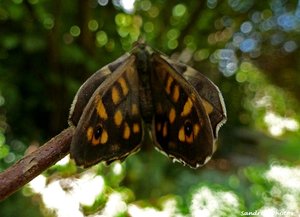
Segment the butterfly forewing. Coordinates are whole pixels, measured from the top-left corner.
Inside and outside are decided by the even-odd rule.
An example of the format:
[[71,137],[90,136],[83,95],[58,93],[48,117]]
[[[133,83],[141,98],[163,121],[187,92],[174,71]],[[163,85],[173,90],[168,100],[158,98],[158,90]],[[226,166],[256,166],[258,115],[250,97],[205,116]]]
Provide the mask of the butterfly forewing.
[[125,59],[123,63],[115,69],[113,73],[106,78],[95,91],[88,103],[85,107],[77,126],[75,132],[71,145],[71,155],[75,160],[77,164],[87,167],[101,161],[109,163],[115,160],[124,160],[129,154],[138,150],[140,146],[143,137],[142,122],[138,105],[139,103],[138,84],[139,80],[135,65],[135,56],[132,55]]
[[152,131],[154,136],[155,144],[159,149],[169,156],[186,164],[194,168],[203,164],[209,159],[213,152],[213,134],[208,116],[205,111],[201,101],[201,97],[197,92],[182,75],[175,70],[172,66],[157,54],[152,54],[152,66],[153,66],[151,79],[152,83],[152,91],[154,107],[154,115]]

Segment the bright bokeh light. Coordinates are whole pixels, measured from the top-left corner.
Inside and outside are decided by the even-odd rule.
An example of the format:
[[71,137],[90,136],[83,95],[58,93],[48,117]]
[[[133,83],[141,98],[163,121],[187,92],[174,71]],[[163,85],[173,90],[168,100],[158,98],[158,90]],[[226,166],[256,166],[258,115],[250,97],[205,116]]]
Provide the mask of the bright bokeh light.
[[279,136],[283,134],[286,130],[291,131],[296,131],[299,129],[299,125],[297,121],[291,118],[281,117],[270,111],[268,112],[267,112],[264,118],[264,121],[268,127],[269,132],[274,136]]
[[129,13],[133,12],[134,10],[134,8],[135,0],[120,0],[120,4],[125,11]]
[[74,37],[78,37],[80,35],[81,31],[80,27],[76,25],[73,25],[70,29],[70,34]]
[[113,171],[116,175],[120,175],[122,172],[122,167],[121,163],[117,162],[116,162],[113,167]]
[[266,172],[265,176],[268,180],[274,183],[272,188],[270,192],[271,197],[280,198],[280,206],[276,206],[276,204],[272,203],[272,200],[266,201],[265,205],[258,211],[262,217],[293,216],[299,216],[300,210],[299,204],[300,186],[300,168],[294,167],[290,167],[278,165],[274,165]]
[[86,172],[88,173],[84,173],[80,179],[69,178],[63,179],[58,179],[46,184],[46,178],[42,174],[36,178],[29,183],[30,188],[36,193],[40,194],[45,205],[49,209],[54,211],[58,217],[75,217],[79,217],[83,216],[81,210],[81,206],[84,205],[90,206],[94,203],[97,196],[103,192],[104,186],[104,181],[101,176],[97,176],[92,173]]
[[266,178],[270,180],[274,181],[280,184],[282,187],[287,188],[293,191],[297,191],[300,192],[300,168],[293,168],[276,165],[275,165],[271,167],[271,168],[266,174]]
[[45,189],[46,185],[46,177],[44,175],[40,175],[38,176],[29,183],[31,188],[34,192],[40,193],[41,192]]
[[103,213],[99,216],[104,217],[112,217],[117,216],[127,211],[127,205],[125,201],[123,199],[121,194],[117,193],[112,193],[109,197],[103,210],[101,213]]
[[238,67],[238,60],[234,51],[235,50],[229,49],[220,49],[216,51],[215,51],[213,55],[210,56],[210,61],[213,63],[217,63],[218,61],[219,66],[219,70],[226,76],[228,77],[231,76],[237,71]]
[[70,159],[70,155],[68,155],[66,156],[56,163],[56,165],[64,166],[65,165],[68,163],[69,163]]
[[174,6],[172,12],[173,16],[177,17],[181,17],[182,16],[186,13],[187,9],[185,5],[183,4],[176,4],[178,5]]
[[190,211],[192,216],[210,217],[215,216],[225,216],[224,213],[225,215],[228,211],[228,214],[235,214],[231,212],[235,211],[233,210],[238,210],[239,206],[239,202],[238,198],[234,193],[230,192],[218,191],[220,192],[213,191],[207,187],[201,187],[193,196]]
[[106,6],[108,4],[108,0],[98,0],[98,4],[102,6]]
[[56,213],[58,217],[69,217],[74,216],[79,217],[83,216],[79,209],[80,209],[79,203],[73,196],[71,192],[66,191],[63,189],[63,185],[68,185],[67,180],[61,181],[63,180],[55,180],[46,186],[40,193],[42,197],[42,199],[45,205],[48,209],[52,210]]
[[96,197],[103,191],[104,187],[104,181],[102,177],[103,176],[96,176],[95,174],[91,173],[85,173],[80,179],[76,180],[75,184],[73,184],[77,186],[74,189],[74,193],[77,197],[80,204],[91,206],[95,200]]

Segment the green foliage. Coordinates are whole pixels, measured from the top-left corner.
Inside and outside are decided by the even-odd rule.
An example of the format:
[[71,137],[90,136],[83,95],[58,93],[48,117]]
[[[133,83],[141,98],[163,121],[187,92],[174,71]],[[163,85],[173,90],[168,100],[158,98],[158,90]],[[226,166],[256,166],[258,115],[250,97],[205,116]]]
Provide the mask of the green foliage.
[[[294,215],[299,211],[299,205],[300,193],[299,188],[294,189],[294,182],[300,182],[297,177],[300,173],[299,169],[277,162],[272,161],[270,166],[250,166],[232,171],[221,171],[217,168],[206,167],[203,171],[188,171],[183,168],[177,167],[176,174],[156,171],[150,169],[143,173],[146,179],[139,175],[134,178],[137,180],[128,180],[131,171],[130,164],[138,162],[132,156],[124,164],[114,163],[108,167],[101,164],[95,166],[88,170],[83,170],[79,173],[73,170],[75,164],[67,161],[59,166],[54,166],[50,169],[56,172],[46,178],[51,181],[47,184],[45,175],[30,184],[30,188],[41,195],[44,205],[59,215],[65,211],[77,216],[82,210],[85,215],[101,213],[105,216],[149,216],[153,215],[172,216],[239,216],[248,212],[260,212],[263,216],[273,212],[287,212]],[[140,162],[137,166],[148,168],[147,162]],[[60,201],[71,200],[69,208]],[[54,192],[62,198],[51,197]],[[160,162],[163,167],[168,167],[168,163]],[[70,168],[65,170],[57,169],[63,167]],[[150,157],[157,154],[150,152]],[[157,175],[165,174],[157,179]],[[68,172],[73,171],[73,176]],[[157,156],[157,160],[162,160]],[[146,191],[141,190],[141,186]]]
[[[108,167],[100,164],[88,170],[78,169],[73,162],[66,159],[51,167],[24,189],[0,204],[0,216],[20,216],[20,209],[23,216],[66,216],[65,212],[89,215],[103,213],[107,216],[209,216],[237,216],[254,214],[259,211],[262,217],[281,212],[296,216],[300,213],[299,168],[299,102],[300,98],[299,25],[299,4],[295,1],[272,0],[266,1],[189,1],[135,0],[133,5],[125,5],[120,1],[93,0],[81,1],[1,0],[0,8],[0,171],[4,170],[22,157],[26,151],[33,150],[66,127],[69,108],[73,98],[80,85],[94,72],[129,50],[135,41],[142,37],[152,47],[192,66],[207,76],[217,84],[224,95],[228,116],[227,124],[221,129],[217,152],[207,166],[196,171],[173,163],[167,158],[147,146],[141,152],[130,157],[122,164],[116,163]],[[52,199],[50,192],[57,194]],[[282,173],[289,179],[283,179]]]

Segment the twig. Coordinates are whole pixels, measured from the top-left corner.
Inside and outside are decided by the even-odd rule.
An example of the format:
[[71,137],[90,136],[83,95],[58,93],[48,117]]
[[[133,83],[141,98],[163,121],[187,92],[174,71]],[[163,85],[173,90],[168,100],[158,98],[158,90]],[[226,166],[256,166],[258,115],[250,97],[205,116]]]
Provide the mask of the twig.
[[6,198],[30,181],[41,173],[46,169],[64,157],[69,152],[71,140],[73,135],[73,128],[69,127],[53,138],[47,142],[42,146],[35,151],[24,157],[9,168],[5,171],[0,174],[0,201]]

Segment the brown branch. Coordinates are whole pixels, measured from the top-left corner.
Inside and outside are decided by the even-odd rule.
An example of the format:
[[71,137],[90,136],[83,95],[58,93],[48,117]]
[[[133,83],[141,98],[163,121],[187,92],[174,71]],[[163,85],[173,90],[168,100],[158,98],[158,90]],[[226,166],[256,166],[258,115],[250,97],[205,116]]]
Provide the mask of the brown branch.
[[5,171],[0,174],[0,201],[3,200],[19,189],[41,173],[46,169],[61,159],[66,156],[69,151],[74,129],[69,127],[56,136],[51,139],[42,146],[35,151],[24,157],[9,168]]

